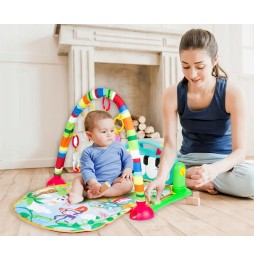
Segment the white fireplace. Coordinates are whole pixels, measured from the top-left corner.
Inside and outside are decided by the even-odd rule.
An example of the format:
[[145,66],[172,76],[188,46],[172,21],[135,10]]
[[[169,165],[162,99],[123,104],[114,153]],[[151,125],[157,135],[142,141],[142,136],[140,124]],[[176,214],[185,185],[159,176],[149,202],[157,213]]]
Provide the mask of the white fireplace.
[[[70,113],[81,97],[94,88],[103,87],[114,90],[122,97],[128,107],[131,114],[136,115],[144,115],[147,119],[147,123],[152,126],[163,135],[162,129],[161,101],[163,90],[182,78],[178,55],[178,49],[181,33],[158,28],[145,28],[123,25],[57,25],[55,29],[55,34],[58,38],[58,55],[68,55],[69,93],[69,109]],[[81,116],[74,131],[81,136],[83,135],[83,120]],[[99,101],[96,101],[96,108],[101,109]],[[67,162],[70,160],[67,154]]]

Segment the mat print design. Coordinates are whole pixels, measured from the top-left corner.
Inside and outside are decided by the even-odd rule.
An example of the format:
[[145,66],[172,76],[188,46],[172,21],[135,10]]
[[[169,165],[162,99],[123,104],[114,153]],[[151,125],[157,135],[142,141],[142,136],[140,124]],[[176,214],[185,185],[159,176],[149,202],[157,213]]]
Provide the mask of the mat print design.
[[[111,223],[118,218],[131,210],[135,205],[136,199],[134,190],[125,196],[116,198],[103,198],[92,200],[85,200],[81,203],[70,205],[67,200],[71,189],[71,184],[62,184],[64,185],[51,186],[29,193],[12,204],[12,209],[15,214],[24,221],[36,226],[49,230],[60,232],[68,232],[73,233],[78,232],[93,231]],[[165,187],[162,196],[165,197],[171,194],[171,190],[170,187]]]

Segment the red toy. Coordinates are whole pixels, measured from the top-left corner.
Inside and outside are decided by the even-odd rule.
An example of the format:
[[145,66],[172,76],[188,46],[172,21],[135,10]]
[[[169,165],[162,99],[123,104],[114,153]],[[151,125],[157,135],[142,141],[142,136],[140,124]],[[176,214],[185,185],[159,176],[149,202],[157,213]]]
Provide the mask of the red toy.
[[77,136],[74,132],[73,134],[72,139],[72,146],[74,147],[75,151],[73,154],[73,172],[75,173],[79,173],[80,171],[80,155],[78,151],[79,139],[78,134]]

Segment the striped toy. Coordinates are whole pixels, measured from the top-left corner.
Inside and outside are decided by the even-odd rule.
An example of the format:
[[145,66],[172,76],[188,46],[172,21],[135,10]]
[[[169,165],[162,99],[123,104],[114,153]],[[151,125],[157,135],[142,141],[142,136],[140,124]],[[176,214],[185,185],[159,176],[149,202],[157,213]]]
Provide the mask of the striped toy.
[[141,165],[139,147],[136,134],[129,110],[120,96],[112,90],[104,88],[98,88],[89,92],[84,96],[83,96],[75,107],[67,123],[62,137],[61,142],[59,149],[54,172],[54,177],[47,182],[47,186],[51,185],[64,184],[65,182],[61,177],[61,175],[64,165],[66,155],[68,148],[74,129],[74,127],[77,121],[77,118],[80,114],[90,102],[96,99],[101,98],[108,98],[113,101],[116,105],[122,117],[124,125],[126,130],[128,141],[129,151],[133,159],[133,181],[136,194],[136,207],[131,211],[130,216],[132,219],[139,220],[143,220],[153,218],[154,214],[151,208],[146,205]]

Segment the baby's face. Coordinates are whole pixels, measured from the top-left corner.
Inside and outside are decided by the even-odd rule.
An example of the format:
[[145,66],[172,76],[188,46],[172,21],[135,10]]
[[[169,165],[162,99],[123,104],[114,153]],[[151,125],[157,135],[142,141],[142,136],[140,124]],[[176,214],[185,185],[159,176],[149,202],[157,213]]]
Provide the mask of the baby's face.
[[112,143],[115,141],[114,123],[113,119],[104,119],[98,121],[95,126],[91,132],[91,137],[95,145],[95,146],[102,147],[107,147]]

